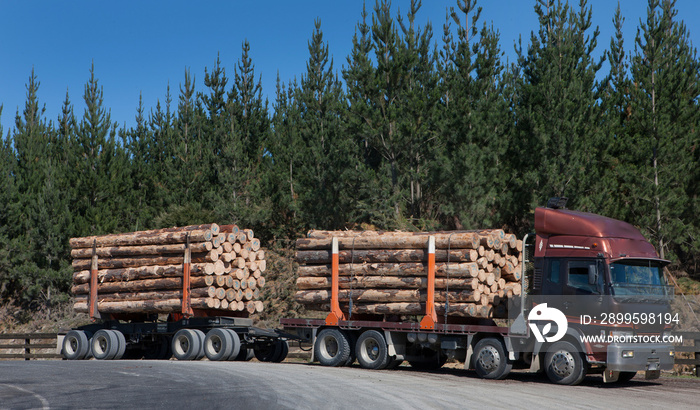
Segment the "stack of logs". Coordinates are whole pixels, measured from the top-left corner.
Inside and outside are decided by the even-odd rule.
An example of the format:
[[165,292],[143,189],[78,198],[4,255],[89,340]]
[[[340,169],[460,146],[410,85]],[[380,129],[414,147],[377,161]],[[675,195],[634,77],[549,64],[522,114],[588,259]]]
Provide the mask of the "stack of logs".
[[428,237],[435,237],[435,307],[438,315],[485,318],[506,317],[507,298],[521,294],[522,241],[501,230],[425,232],[326,231],[311,230],[306,238],[296,240],[296,260],[299,264],[297,284],[296,300],[311,310],[329,311],[331,295],[331,240],[337,236],[339,247],[339,300],[341,309],[348,317],[351,310],[353,314],[415,315],[425,314],[425,302],[427,294]]
[[191,256],[190,275],[191,308],[254,313],[263,311],[263,304],[260,300],[260,291],[266,282],[262,274],[266,269],[265,253],[260,248],[260,242],[249,229],[241,230],[235,225],[203,224],[199,225],[70,239],[72,266],[74,270],[72,292],[75,296],[74,309],[78,312],[88,312],[91,271],[96,259],[97,279],[97,309],[100,313],[121,314],[182,313],[184,255],[188,242]]

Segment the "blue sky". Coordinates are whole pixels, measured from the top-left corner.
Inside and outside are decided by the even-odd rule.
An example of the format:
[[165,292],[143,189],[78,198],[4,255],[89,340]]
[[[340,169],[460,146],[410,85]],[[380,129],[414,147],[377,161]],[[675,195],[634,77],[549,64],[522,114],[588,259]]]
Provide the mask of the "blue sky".
[[[197,89],[203,90],[204,68],[214,66],[218,53],[230,78],[241,55],[241,43],[248,38],[257,76],[261,76],[264,94],[273,102],[277,75],[286,83],[304,73],[308,54],[307,44],[314,29],[314,20],[320,17],[325,40],[329,45],[336,69],[339,73],[350,51],[352,37],[362,9],[362,0],[234,1],[83,1],[0,0],[0,104],[4,105],[1,120],[4,136],[13,126],[16,112],[23,109],[26,98],[26,84],[33,68],[40,82],[39,102],[46,107],[45,118],[56,121],[67,90],[77,116],[81,116],[84,109],[82,98],[92,61],[104,95],[104,104],[111,112],[112,120],[120,125],[133,126],[140,92],[147,110],[155,107],[158,100],[163,101],[169,83],[175,106],[186,67],[195,77]],[[515,58],[513,46],[521,34],[526,47],[530,32],[538,28],[534,8],[535,0],[482,0],[478,3],[483,9],[481,21],[491,23],[501,33],[501,48],[512,62]],[[588,0],[593,9],[594,24],[600,27],[597,55],[601,55],[608,46],[613,32],[612,19],[617,2],[609,0]],[[435,41],[440,43],[446,8],[456,5],[456,0],[424,0],[418,18],[419,24],[432,21]],[[625,19],[625,46],[628,53],[632,51],[639,19],[646,16],[646,0],[620,0]],[[679,15],[689,29],[695,47],[700,35],[700,2],[693,0],[677,0]],[[392,4],[406,14],[410,0],[394,0]],[[369,0],[367,6],[370,13],[375,0]]]

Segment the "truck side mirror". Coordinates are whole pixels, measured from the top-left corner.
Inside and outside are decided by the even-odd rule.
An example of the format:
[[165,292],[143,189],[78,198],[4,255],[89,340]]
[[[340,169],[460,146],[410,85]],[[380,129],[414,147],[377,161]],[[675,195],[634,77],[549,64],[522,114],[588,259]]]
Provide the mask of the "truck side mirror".
[[589,265],[588,268],[588,284],[591,285],[596,285],[598,280],[598,275],[597,270],[595,265]]

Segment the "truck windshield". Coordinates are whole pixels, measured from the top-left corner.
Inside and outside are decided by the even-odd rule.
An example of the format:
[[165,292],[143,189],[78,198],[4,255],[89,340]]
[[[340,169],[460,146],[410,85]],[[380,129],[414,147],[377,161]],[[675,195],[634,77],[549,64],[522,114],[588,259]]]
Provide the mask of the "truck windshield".
[[626,260],[613,263],[610,266],[610,273],[613,295],[618,296],[669,296],[671,291],[663,275],[662,266],[659,262],[651,260]]

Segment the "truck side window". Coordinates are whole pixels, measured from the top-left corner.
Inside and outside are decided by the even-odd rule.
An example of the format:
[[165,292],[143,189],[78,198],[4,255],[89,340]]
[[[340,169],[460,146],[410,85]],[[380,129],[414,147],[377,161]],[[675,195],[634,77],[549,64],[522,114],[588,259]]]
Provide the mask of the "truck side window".
[[551,260],[550,262],[548,278],[549,282],[554,283],[559,283],[560,281],[560,261],[558,260]]
[[[596,286],[588,283],[588,270],[591,265],[595,266],[595,262],[579,261],[568,261],[568,274],[567,285],[587,292],[598,293]],[[600,274],[599,279],[600,281]]]

